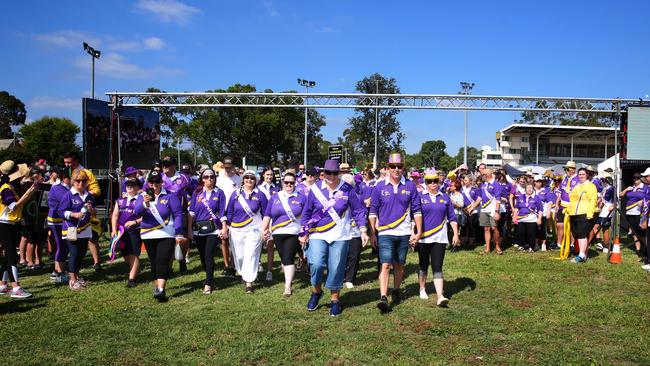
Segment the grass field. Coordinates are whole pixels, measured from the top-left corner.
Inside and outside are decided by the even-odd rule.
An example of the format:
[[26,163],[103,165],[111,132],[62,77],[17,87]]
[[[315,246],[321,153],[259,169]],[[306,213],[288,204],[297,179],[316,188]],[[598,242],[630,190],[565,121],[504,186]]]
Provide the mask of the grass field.
[[375,307],[379,286],[375,279],[375,263],[369,251],[363,252],[359,287],[342,292],[343,315],[332,319],[325,305],[311,314],[305,308],[309,293],[307,274],[299,273],[294,285],[294,297],[282,298],[283,275],[276,270],[273,283],[260,282],[254,294],[245,295],[241,283],[216,275],[216,290],[210,297],[201,294],[203,276],[196,252],[192,252],[189,274],[173,277],[168,284],[169,302],[160,304],[152,300],[147,265],[136,289],[124,289],[126,266],[121,260],[107,267],[103,273],[82,272],[92,283],[85,292],[74,293],[65,287],[54,287],[46,273],[24,276],[24,286],[35,294],[32,299],[18,300],[0,297],[0,327],[3,365],[129,365],[316,364],[339,365],[392,364],[438,364],[513,365],[517,364],[650,365],[650,276],[641,269],[632,251],[624,250],[622,265],[609,265],[602,254],[581,265],[555,260],[557,252],[526,254],[510,249],[502,256],[480,256],[478,250],[447,254],[445,262],[446,292],[451,301],[448,309],[436,308],[434,297],[427,301],[419,299],[416,273],[417,254],[409,254],[405,288],[406,301],[386,315],[380,315]]

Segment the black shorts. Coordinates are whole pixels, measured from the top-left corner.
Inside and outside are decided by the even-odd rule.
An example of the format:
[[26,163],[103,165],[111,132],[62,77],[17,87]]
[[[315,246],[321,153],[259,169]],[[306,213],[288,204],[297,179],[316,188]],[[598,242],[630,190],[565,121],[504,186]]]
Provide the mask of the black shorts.
[[575,239],[585,239],[589,236],[590,227],[589,220],[587,220],[586,213],[582,215],[578,215],[570,216],[570,226],[571,232]]
[[556,223],[561,224],[565,223],[564,222],[564,208],[562,207],[557,211],[556,216]]
[[596,224],[597,224],[602,228],[607,228],[611,227],[611,216],[609,217],[600,217],[596,218]]
[[22,234],[25,238],[27,238],[28,243],[33,244],[45,244],[47,240],[48,236],[47,228],[42,230],[24,230]]
[[124,241],[125,245],[121,252],[122,256],[134,255],[139,257],[141,253],[142,240],[140,236],[140,231],[138,227],[137,229],[124,232],[121,238]]

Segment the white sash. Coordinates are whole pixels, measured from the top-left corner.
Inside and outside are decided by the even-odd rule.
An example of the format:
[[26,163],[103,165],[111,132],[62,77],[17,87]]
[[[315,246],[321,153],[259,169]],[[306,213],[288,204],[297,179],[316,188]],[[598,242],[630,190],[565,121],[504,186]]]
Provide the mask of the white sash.
[[164,228],[166,225],[159,212],[157,209],[156,205],[154,202],[150,202],[150,211],[152,215],[160,225]]
[[278,197],[288,217],[294,222],[298,221],[297,220],[290,207],[288,201],[288,197],[285,197],[285,196],[284,192],[278,194]]
[[[251,218],[255,217],[255,213],[253,213],[250,207],[246,201],[243,196],[244,192],[240,192],[240,193],[237,198],[239,200],[238,201],[244,210],[247,215]],[[251,194],[252,195],[254,192],[251,193]]]
[[[324,208],[328,206],[328,201],[325,197],[322,192],[317,186],[317,184],[312,184],[311,189],[314,194],[316,198],[321,204]],[[331,218],[335,221],[337,225],[343,225],[343,222],[341,218],[332,206],[327,211]]]
[[461,190],[464,196],[473,204],[475,201],[471,196],[469,193],[471,193],[471,189],[468,190],[467,193],[465,191],[464,186]]
[[[215,221],[219,221],[219,220],[209,206],[209,205],[207,202],[207,192],[203,192],[203,198],[202,202],[207,210],[211,218]],[[212,194],[216,194],[218,192],[218,188],[215,189],[217,190],[213,190]]]

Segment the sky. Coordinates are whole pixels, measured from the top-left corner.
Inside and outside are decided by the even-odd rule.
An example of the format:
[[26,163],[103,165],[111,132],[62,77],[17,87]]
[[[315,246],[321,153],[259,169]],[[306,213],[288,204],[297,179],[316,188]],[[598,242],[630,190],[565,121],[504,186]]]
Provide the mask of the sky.
[[[95,98],[106,99],[105,91],[143,91],[149,87],[178,92],[199,92],[239,83],[256,85],[257,90],[298,90],[297,77],[316,81],[316,93],[353,93],[357,81],[376,72],[396,79],[402,93],[455,94],[460,90],[459,81],[475,82],[475,95],[637,98],[650,94],[650,1],[496,1],[439,2],[435,1],[270,1],[111,0],[101,1],[25,1],[4,2],[0,20],[0,87],[25,102],[29,122],[46,115],[68,117],[81,126],[81,98],[90,96],[91,57],[81,47],[84,41],[102,52],[95,69]],[[407,137],[403,144],[409,154],[417,152],[425,140],[444,139],[452,156],[463,146],[463,111],[417,111],[403,111],[398,118]],[[495,133],[520,117],[517,112],[469,111],[469,146],[495,145]],[[320,109],[328,124],[321,130],[325,138],[334,142],[342,133],[354,111],[347,109]]]

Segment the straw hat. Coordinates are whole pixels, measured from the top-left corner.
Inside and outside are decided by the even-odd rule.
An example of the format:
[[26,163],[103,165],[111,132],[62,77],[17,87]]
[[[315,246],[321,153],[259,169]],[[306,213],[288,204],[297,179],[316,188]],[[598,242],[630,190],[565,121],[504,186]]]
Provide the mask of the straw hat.
[[567,168],[571,168],[576,169],[576,165],[575,161],[568,161],[564,167]]
[[29,173],[30,169],[28,168],[27,164],[18,164],[17,166],[13,160],[8,160],[0,164],[0,172],[4,175],[9,175],[9,181],[13,181],[17,179],[21,178],[25,176]]

